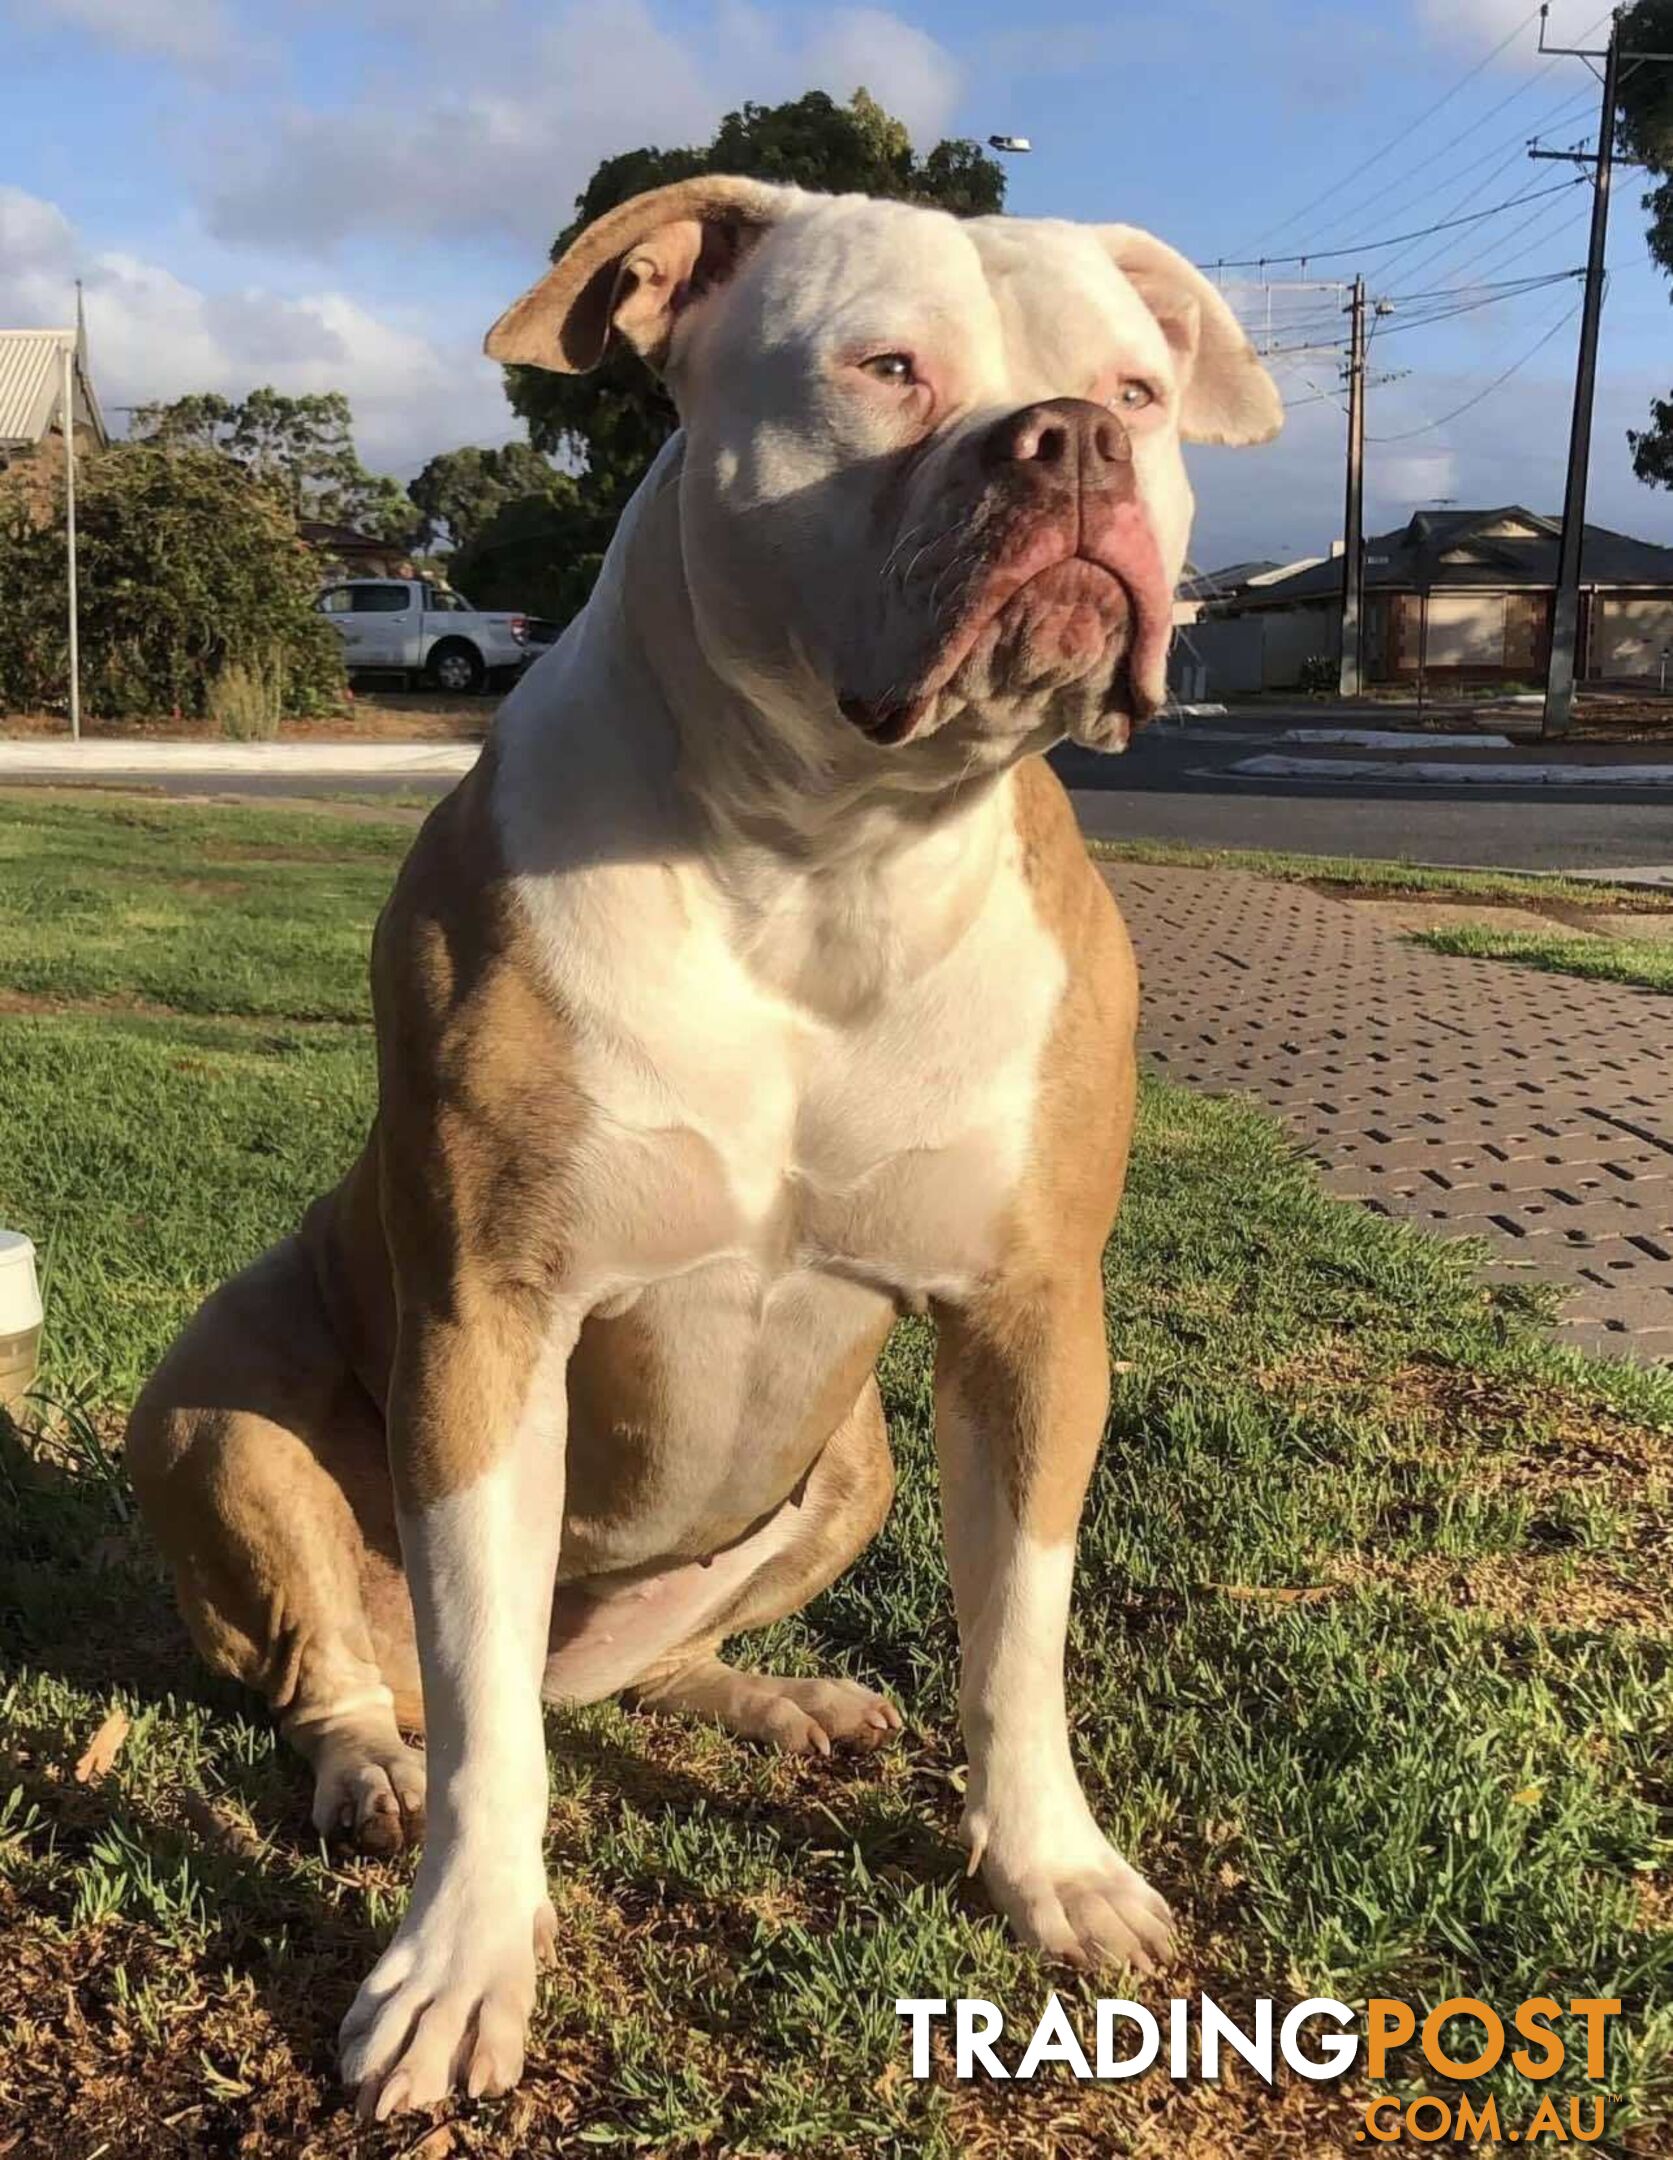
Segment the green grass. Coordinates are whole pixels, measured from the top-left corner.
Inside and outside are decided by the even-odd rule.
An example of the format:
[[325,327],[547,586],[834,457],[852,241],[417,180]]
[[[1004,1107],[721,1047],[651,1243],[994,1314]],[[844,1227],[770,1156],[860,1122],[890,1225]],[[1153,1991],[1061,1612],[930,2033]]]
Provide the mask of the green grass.
[[1411,940],[1437,952],[1504,960],[1541,970],[1642,987],[1658,991],[1673,991],[1673,941],[1599,936],[1587,933],[1513,931],[1482,925],[1461,925],[1414,932]]
[[[1441,1995],[1620,1994],[1627,2032],[1611,2064],[1621,2136],[1667,2111],[1673,2026],[1673,1589],[1666,1569],[1673,1378],[1551,1348],[1525,1301],[1484,1287],[1472,1257],[1329,1198],[1264,1116],[1157,1084],[1146,1090],[1129,1200],[1106,1262],[1117,1392],[1082,1541],[1070,1672],[1076,1748],[1096,1810],[1185,1918],[1184,1965],[1167,1985],[1105,1982],[1104,1993]],[[331,2080],[333,2028],[399,1907],[408,1867],[325,1854],[307,1830],[307,1777],[251,1701],[194,1662],[107,1451],[123,1404],[193,1302],[280,1230],[351,1157],[372,1104],[371,1037],[351,971],[408,830],[248,813],[0,805],[0,896],[27,863],[31,900],[0,918],[0,984],[25,975],[46,1009],[0,1011],[0,1219],[29,1229],[47,1257],[46,1405],[0,1451],[0,2131],[87,2154],[141,2120],[148,2154],[412,2154],[425,2126],[357,2134]],[[1083,2007],[1098,1990],[1017,1950],[963,1877],[953,1633],[936,1528],[927,1329],[906,1323],[890,1341],[883,1376],[902,1479],[887,1530],[831,1593],[750,1647],[784,1667],[836,1666],[895,1689],[912,1722],[904,1745],[864,1764],[783,1762],[724,1736],[609,1707],[552,1718],[551,1866],[564,1950],[541,2002],[523,2091],[462,2113],[457,2152],[625,2149],[661,2154],[1335,2153],[1354,2149],[1354,2115],[1332,2087],[1292,2089],[1250,2111],[1246,2084],[1168,2098],[1165,2080],[1082,2088],[912,2084],[892,2005],[897,1994],[986,1995],[1027,2030],[1052,1986]],[[135,1719],[110,1775],[83,1787],[69,1768],[113,1702]],[[1497,2087],[1509,2119],[1527,2119],[1535,2098],[1512,2078]]]
[[181,1012],[300,1020],[364,1018],[367,929],[413,834],[389,822],[322,820],[318,813],[206,809],[130,799],[103,804],[31,803],[0,799],[0,987],[21,997],[161,1003]]
[[1476,900],[1538,904],[1554,901],[1615,912],[1663,913],[1673,909],[1673,890],[1597,882],[1559,874],[1470,869],[1269,850],[1214,849],[1164,841],[1094,841],[1088,843],[1092,853],[1103,859],[1182,867],[1241,871],[1281,881],[1342,886],[1388,896],[1416,895],[1435,900]]

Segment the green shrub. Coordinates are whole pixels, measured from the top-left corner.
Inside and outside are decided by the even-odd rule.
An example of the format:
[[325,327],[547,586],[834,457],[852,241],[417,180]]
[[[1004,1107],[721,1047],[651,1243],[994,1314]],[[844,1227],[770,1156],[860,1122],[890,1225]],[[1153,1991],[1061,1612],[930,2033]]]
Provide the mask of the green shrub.
[[[218,452],[121,444],[86,460],[77,475],[81,678],[84,710],[103,718],[222,712],[220,686],[229,669],[253,670],[266,680],[271,702],[289,713],[319,711],[336,702],[344,683],[340,641],[314,607],[319,577],[285,506],[270,487]],[[0,710],[62,708],[68,699],[62,476],[43,489],[38,465],[27,481],[0,483]]]
[[282,655],[271,654],[255,661],[227,661],[212,680],[208,692],[208,711],[224,737],[238,741],[274,740],[284,711],[285,678]]
[[1298,679],[1298,687],[1302,692],[1315,695],[1336,693],[1339,685],[1339,664],[1327,655],[1315,654],[1308,657],[1302,662]]

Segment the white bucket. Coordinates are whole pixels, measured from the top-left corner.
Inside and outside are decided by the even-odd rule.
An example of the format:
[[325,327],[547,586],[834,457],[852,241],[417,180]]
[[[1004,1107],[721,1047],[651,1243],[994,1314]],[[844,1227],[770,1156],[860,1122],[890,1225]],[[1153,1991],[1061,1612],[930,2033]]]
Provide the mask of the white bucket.
[[42,1317],[34,1246],[22,1233],[0,1229],[0,1408],[17,1406],[33,1384],[37,1369]]

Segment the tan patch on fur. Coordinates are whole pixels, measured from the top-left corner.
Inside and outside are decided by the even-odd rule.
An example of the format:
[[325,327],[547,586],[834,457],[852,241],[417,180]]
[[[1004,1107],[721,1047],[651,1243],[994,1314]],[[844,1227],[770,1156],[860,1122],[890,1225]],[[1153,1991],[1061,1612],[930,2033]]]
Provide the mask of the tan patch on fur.
[[365,1150],[339,1186],[314,1204],[298,1230],[211,1297],[169,1353],[135,1406],[126,1459],[146,1518],[173,1567],[181,1608],[201,1653],[294,1719],[388,1685],[403,1725],[421,1723],[416,1650],[395,1522],[396,1497],[415,1509],[482,1474],[515,1428],[554,1284],[564,1268],[564,1193],[580,1113],[571,1087],[563,1020],[525,966],[489,813],[493,750],[427,821],[380,921],[372,968],[379,1035],[380,1110]]
[[309,1711],[387,1684],[416,1704],[418,1689],[412,1625],[396,1535],[381,1418],[344,1359],[299,1239],[286,1239],[213,1295],[169,1352],[134,1407],[125,1442],[126,1463],[148,1525],[172,1567],[180,1607],[197,1647],[209,1663],[262,1693],[281,1716]]
[[880,1393],[875,1378],[868,1377],[856,1401],[837,1423],[793,1504],[802,1515],[799,1530],[697,1635],[658,1662],[633,1689],[639,1700],[655,1701],[662,1684],[718,1648],[729,1637],[794,1613],[836,1579],[882,1527],[894,1495],[894,1473]]
[[587,371],[601,362],[615,328],[653,363],[664,353],[675,314],[692,293],[724,278],[747,240],[773,222],[793,197],[762,182],[734,176],[699,175],[634,197],[589,224],[550,271],[502,314],[486,336],[485,352],[502,363],[532,365],[566,373]]
[[1093,866],[1063,788],[1041,759],[1029,759],[1015,775],[1016,820],[1025,876],[1039,920],[1066,955],[1068,982],[1042,1059],[1028,1171],[1012,1212],[1004,1261],[970,1305],[941,1313],[937,1382],[991,1438],[1014,1515],[1023,1528],[1047,1543],[1072,1539],[1107,1411],[1109,1368],[1103,1320],[1102,1251],[1120,1203],[1136,1096],[1137,978],[1130,943],[1107,887]]
[[392,1429],[391,1466],[400,1503],[416,1511],[483,1474],[515,1429],[566,1258],[568,1198],[583,1109],[572,1082],[569,1031],[527,952],[491,811],[496,752],[491,743],[478,767],[426,822],[379,923],[373,951],[373,1001],[379,1039],[378,1189],[398,1319],[388,1402]]
[[[680,1446],[687,1412],[678,1391],[691,1377],[671,1371],[666,1327],[649,1324],[639,1306],[613,1317],[591,1315],[584,1325],[569,1365],[570,1435],[566,1497],[566,1549],[607,1545],[645,1510],[671,1474],[670,1450]],[[870,1378],[890,1324],[888,1318],[858,1334],[820,1375],[791,1429],[762,1436],[774,1456],[795,1467],[785,1483],[832,1445]],[[669,1557],[694,1557],[732,1542],[752,1527],[749,1520],[726,1521],[705,1513],[701,1523],[705,1546],[685,1552],[677,1547]]]

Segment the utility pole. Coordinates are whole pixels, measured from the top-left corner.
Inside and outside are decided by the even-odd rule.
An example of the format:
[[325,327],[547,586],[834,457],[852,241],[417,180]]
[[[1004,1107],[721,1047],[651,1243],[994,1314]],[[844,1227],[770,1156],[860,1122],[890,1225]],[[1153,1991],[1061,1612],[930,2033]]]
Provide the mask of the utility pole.
[[1673,53],[1622,51],[1620,41],[1620,6],[1613,11],[1608,45],[1605,49],[1555,48],[1544,43],[1549,5],[1541,5],[1540,53],[1583,58],[1589,66],[1602,59],[1602,92],[1596,153],[1551,151],[1530,145],[1531,158],[1592,166],[1594,193],[1577,365],[1557,586],[1555,594],[1542,733],[1546,738],[1567,734],[1571,720],[1576,672],[1581,560],[1611,187],[1621,71],[1648,63],[1673,63]]
[[1601,312],[1604,284],[1620,61],[1619,10],[1612,16],[1608,45],[1602,52],[1545,46],[1548,7],[1542,5],[1539,51],[1604,61],[1596,150],[1594,156],[1529,149],[1531,157],[1593,164],[1593,200],[1572,414],[1558,570],[1553,606],[1542,734],[1546,739],[1567,735],[1571,725],[1577,662],[1580,579]]
[[75,349],[68,340],[63,351],[62,388],[62,418],[65,453],[69,707],[72,740],[80,743],[80,709],[75,424]]
[[1339,694],[1343,699],[1357,698],[1362,690],[1363,491],[1366,365],[1366,290],[1363,275],[1355,277],[1350,304],[1351,336],[1348,381],[1349,396]]

